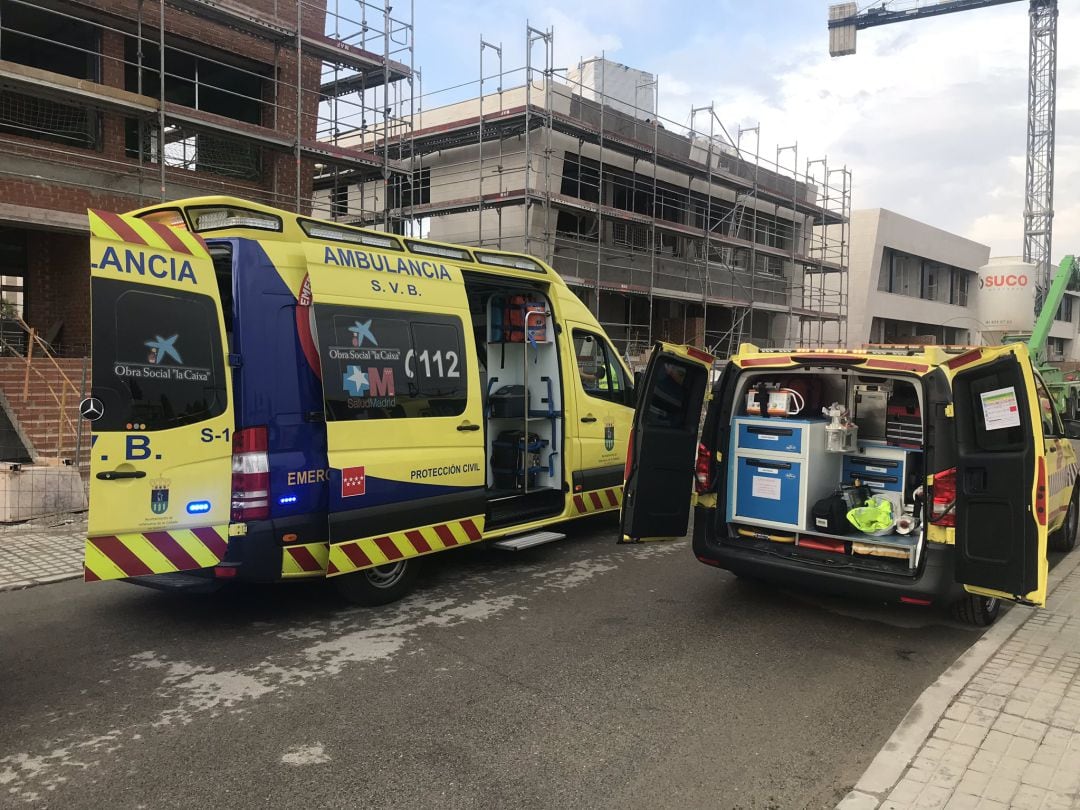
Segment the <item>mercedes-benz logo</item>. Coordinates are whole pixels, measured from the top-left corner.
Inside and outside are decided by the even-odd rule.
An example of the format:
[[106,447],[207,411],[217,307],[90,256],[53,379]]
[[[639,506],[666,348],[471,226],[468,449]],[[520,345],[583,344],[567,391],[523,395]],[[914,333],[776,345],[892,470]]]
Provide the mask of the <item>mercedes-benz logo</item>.
[[91,421],[95,421],[103,415],[103,405],[101,401],[94,397],[89,397],[82,400],[79,407],[79,411],[82,418]]

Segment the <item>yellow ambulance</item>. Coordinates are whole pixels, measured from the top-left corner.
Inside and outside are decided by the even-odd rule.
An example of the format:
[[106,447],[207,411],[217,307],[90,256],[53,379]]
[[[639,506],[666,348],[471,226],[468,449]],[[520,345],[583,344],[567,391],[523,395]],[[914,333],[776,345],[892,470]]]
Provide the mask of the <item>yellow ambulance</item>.
[[184,199],[125,214],[91,210],[92,390],[83,412],[94,417],[85,579],[125,579],[161,586],[199,586],[235,579],[266,581],[332,577],[348,597],[364,605],[390,602],[410,590],[419,557],[487,540],[514,551],[563,537],[549,527],[574,517],[618,510],[634,396],[632,379],[597,320],[550,267],[528,255],[445,244],[324,221],[228,197]]
[[[1075,545],[1080,499],[1077,458],[1049,392],[1022,344],[974,347],[902,346],[848,350],[763,350],[746,343],[724,366],[719,382],[709,391],[714,362],[707,354],[685,347],[658,345],[643,379],[634,423],[622,517],[624,538],[676,537],[687,533],[692,497],[695,501],[693,548],[699,561],[750,578],[899,603],[951,606],[960,619],[983,626],[995,620],[1002,600],[1042,606],[1047,595],[1047,549],[1067,551]],[[708,400],[707,413],[699,436],[703,404]]]

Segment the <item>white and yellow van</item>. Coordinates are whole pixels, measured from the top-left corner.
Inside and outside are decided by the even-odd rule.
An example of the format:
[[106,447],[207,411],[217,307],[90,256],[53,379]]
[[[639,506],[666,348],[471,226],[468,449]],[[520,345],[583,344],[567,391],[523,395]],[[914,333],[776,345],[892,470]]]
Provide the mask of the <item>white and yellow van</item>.
[[335,576],[348,597],[367,605],[391,601],[409,590],[419,557],[488,539],[516,550],[563,536],[543,529],[583,514],[618,510],[634,395],[631,377],[595,318],[550,267],[530,256],[415,239],[323,221],[228,197],[205,197],[168,203],[125,214],[91,211],[92,395],[83,412],[94,417],[86,580],[129,579],[161,585],[236,578],[264,581]]
[[[1066,551],[1075,545],[1078,515],[1077,458],[1046,387],[1021,344],[990,347],[889,347],[854,350],[763,350],[745,343],[725,366],[718,384],[708,393],[713,358],[692,348],[657,345],[639,392],[624,495],[623,535],[635,539],[685,535],[693,496],[696,500],[693,547],[699,561],[748,577],[850,595],[921,605],[950,605],[963,620],[985,626],[997,617],[1001,599],[1042,606],[1047,596],[1047,548]],[[833,505],[839,487],[851,497],[888,500],[896,527],[882,521],[866,532],[838,522],[814,507]],[[837,402],[855,424],[831,437],[822,409]],[[706,416],[699,438],[701,407],[709,399]]]

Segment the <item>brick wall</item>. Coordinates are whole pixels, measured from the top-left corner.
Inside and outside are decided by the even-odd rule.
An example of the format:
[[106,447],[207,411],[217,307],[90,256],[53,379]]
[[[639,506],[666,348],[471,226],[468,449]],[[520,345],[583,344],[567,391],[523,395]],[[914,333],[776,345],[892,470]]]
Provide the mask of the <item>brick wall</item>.
[[[161,200],[160,167],[128,156],[125,151],[125,114],[114,112],[103,112],[101,149],[83,149],[5,133],[0,144],[0,155],[32,157],[62,168],[48,174],[49,185],[63,185],[67,189],[51,195],[59,197],[58,210],[81,212],[95,199],[112,196],[118,199],[113,210],[126,210]],[[231,55],[260,63],[268,73],[264,86],[265,115],[263,125],[292,140],[297,128],[296,58],[295,51],[166,6],[166,27],[170,44],[214,59],[213,49],[220,49],[223,62]],[[166,168],[166,198],[199,193],[228,193],[292,209],[296,192],[296,159],[290,152],[262,146],[262,175],[259,182],[176,168]],[[80,17],[80,6],[108,11],[110,22],[101,27],[101,80],[104,85],[125,89],[124,58],[125,34],[109,28],[129,29],[133,35],[138,4],[130,0],[83,0],[61,10]],[[302,132],[306,139],[315,140],[321,62],[316,58],[302,57]],[[52,202],[44,203],[34,182],[8,182],[9,175],[0,174],[6,202],[52,207]],[[289,0],[249,0],[244,4],[274,17],[275,10],[285,25],[295,26],[295,4]],[[62,170],[75,167],[124,179],[131,190],[128,194],[110,195],[104,190],[116,187],[107,177],[72,177]],[[304,32],[322,33],[326,11],[304,6]],[[157,41],[157,9],[147,5],[143,12],[143,35],[147,40]],[[301,161],[301,196],[308,200],[312,193],[313,161]],[[142,175],[141,186],[134,181]]]
[[[83,149],[5,133],[0,138],[0,199],[5,203],[82,214],[90,207],[124,212],[161,200],[160,166],[126,155],[124,113],[103,111],[101,149]],[[26,320],[45,336],[59,323],[63,325],[55,340],[63,354],[79,355],[90,345],[88,236],[28,230],[29,265],[26,281]],[[238,56],[265,66],[263,125],[292,140],[297,127],[296,54],[292,48],[275,44],[166,6],[166,29],[171,45],[214,59],[214,48],[223,62]],[[166,167],[166,199],[204,194],[228,194],[292,209],[296,195],[297,163],[291,151],[261,147],[261,178],[256,181]],[[125,32],[135,33],[138,0],[81,0],[77,3],[62,3],[60,11],[86,19],[88,8],[104,12],[101,36],[101,82],[125,90]],[[315,140],[321,62],[317,59],[302,56],[303,102],[301,128],[304,139]],[[295,0],[246,0],[245,5],[280,20],[286,27],[296,27]],[[303,7],[303,30],[314,35],[324,33],[325,11],[306,1]],[[143,36],[150,41],[157,39],[158,9],[156,3],[143,6]],[[305,159],[300,166],[301,197],[311,199],[314,162]]]
[[[72,357],[88,355],[90,342],[90,315],[89,310],[90,282],[88,237],[32,230],[27,232],[27,243],[29,266],[26,281],[26,296],[27,308],[23,318],[47,340],[51,340],[57,353]],[[56,326],[60,326],[59,333],[51,334]]]

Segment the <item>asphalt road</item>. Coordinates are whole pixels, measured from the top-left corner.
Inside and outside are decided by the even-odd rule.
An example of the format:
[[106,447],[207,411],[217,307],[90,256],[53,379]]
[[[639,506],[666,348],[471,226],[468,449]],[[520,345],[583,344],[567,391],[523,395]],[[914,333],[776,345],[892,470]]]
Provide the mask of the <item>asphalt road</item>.
[[831,807],[855,781],[917,697],[978,635],[931,609],[860,604],[750,584],[695,562],[686,542],[616,547],[610,519],[572,525],[568,540],[515,555],[482,548],[451,553],[428,573],[417,595],[387,608],[364,610],[342,605],[326,590],[313,585],[237,589],[200,597],[165,594],[118,583],[67,583],[0,595],[0,807],[110,808],[223,807],[492,808]]

